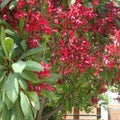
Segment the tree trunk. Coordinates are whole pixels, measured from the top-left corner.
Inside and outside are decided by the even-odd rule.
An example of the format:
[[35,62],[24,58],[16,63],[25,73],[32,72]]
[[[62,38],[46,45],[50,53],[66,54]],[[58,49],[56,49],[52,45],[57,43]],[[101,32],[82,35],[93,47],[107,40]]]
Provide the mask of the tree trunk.
[[[49,120],[50,117],[55,114],[59,111],[63,109],[63,104],[59,106],[55,109],[49,113],[47,115],[43,116],[41,120]],[[39,118],[39,120],[40,120],[40,119]]]
[[47,104],[47,99],[46,98],[42,98],[40,102],[41,103],[40,108],[40,109],[37,116],[37,120],[42,120],[42,116],[43,110],[44,109],[46,102]]

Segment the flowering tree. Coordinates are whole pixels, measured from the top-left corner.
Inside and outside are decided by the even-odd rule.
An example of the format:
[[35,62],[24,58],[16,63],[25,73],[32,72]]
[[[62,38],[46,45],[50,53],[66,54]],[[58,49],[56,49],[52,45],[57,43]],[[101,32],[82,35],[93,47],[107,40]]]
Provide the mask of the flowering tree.
[[[2,120],[46,120],[61,110],[69,110],[70,112],[72,106],[82,110],[82,109],[89,110],[93,106],[97,104],[99,100],[99,95],[107,91],[108,86],[114,86],[119,90],[120,74],[120,29],[120,8],[118,3],[107,0],[57,0],[0,0],[1,6],[0,13],[0,26],[1,30],[0,37],[0,101],[0,110],[2,114],[1,116]],[[53,105],[50,110],[44,108]]]

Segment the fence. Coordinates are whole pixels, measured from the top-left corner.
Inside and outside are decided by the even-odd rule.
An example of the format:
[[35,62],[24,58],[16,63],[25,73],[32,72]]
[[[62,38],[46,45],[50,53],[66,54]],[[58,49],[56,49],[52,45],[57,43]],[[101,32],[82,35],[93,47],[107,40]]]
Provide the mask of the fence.
[[66,112],[68,113],[63,114],[63,120],[99,120],[99,119],[101,116],[101,109],[100,108],[96,108],[92,110],[89,114],[84,111],[82,111],[76,110],[73,106],[72,111],[71,113]]
[[109,120],[120,120],[120,105],[109,105],[108,108],[108,116]]

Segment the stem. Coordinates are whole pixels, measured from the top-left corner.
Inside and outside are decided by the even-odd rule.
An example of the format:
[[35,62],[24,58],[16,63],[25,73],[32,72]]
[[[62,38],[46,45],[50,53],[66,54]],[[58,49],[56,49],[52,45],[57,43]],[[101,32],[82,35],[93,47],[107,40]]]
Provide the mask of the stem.
[[42,120],[42,116],[43,110],[47,101],[48,100],[44,97],[42,98],[40,103],[41,103],[40,109],[38,113],[37,120]]
[[42,120],[49,120],[50,117],[55,114],[59,111],[63,109],[64,105],[63,107],[63,104],[62,104],[55,109],[46,115],[42,117]]

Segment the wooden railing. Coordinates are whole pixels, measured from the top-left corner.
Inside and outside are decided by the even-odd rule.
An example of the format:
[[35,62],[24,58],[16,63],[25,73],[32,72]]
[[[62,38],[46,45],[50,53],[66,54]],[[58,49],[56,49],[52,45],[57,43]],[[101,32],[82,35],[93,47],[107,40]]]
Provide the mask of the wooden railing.
[[108,119],[111,120],[120,120],[120,105],[109,105],[108,108]]
[[99,119],[101,116],[101,109],[100,108],[96,108],[92,110],[89,114],[84,111],[82,111],[76,110],[73,106],[72,111],[71,113],[65,112],[67,113],[63,114],[63,120],[99,120]]

